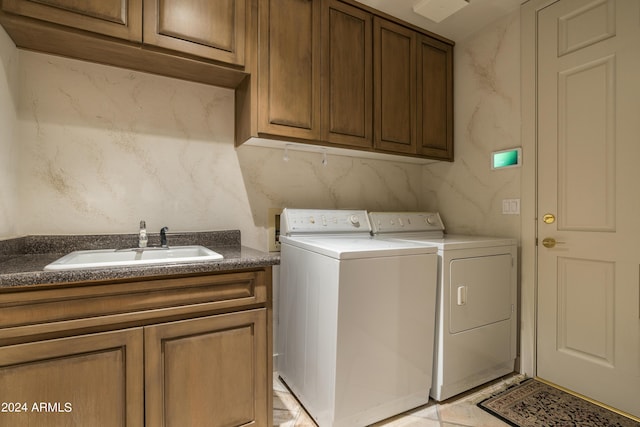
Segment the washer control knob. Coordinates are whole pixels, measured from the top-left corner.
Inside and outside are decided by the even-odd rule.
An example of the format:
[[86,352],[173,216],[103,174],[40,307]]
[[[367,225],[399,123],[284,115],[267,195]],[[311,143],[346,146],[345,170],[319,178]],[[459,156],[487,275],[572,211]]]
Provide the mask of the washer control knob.
[[354,225],[358,225],[360,222],[358,215],[352,214],[349,218],[350,223]]
[[431,215],[426,218],[426,222],[431,225],[433,225],[437,224],[437,220],[435,216],[433,215]]

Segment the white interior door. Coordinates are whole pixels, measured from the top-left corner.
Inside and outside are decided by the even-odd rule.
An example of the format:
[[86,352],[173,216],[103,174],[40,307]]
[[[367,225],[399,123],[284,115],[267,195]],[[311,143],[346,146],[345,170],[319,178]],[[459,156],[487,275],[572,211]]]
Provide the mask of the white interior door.
[[[540,11],[538,18],[538,289],[537,372],[539,377],[636,416],[640,416],[640,185],[640,0],[561,0]],[[556,239],[556,247],[543,246],[544,239]],[[553,246],[553,241],[546,240],[546,246]]]

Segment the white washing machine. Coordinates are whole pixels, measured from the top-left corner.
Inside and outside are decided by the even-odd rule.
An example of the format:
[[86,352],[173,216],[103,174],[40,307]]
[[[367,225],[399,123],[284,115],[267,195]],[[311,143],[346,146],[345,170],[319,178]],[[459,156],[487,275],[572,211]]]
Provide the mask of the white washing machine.
[[437,267],[436,247],[409,242],[380,241],[372,238],[370,223],[366,211],[285,209],[281,216],[281,246],[279,320],[279,374],[320,427],[354,427],[367,425],[427,403],[431,384]]
[[514,371],[517,348],[517,241],[509,238],[454,235],[444,234],[444,225],[438,213],[418,212],[387,212],[383,213],[370,213],[370,218],[376,238],[417,242],[438,246],[439,269],[436,315],[436,334],[433,377],[431,396],[438,402]]

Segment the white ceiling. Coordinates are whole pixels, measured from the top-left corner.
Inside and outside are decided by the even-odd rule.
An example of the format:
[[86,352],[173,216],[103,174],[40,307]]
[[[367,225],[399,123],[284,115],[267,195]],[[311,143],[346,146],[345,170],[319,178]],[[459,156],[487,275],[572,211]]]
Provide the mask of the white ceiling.
[[518,9],[526,0],[470,0],[468,5],[439,23],[433,22],[413,12],[413,5],[420,0],[356,0],[360,2],[422,28],[428,30],[457,42],[462,41],[494,21]]

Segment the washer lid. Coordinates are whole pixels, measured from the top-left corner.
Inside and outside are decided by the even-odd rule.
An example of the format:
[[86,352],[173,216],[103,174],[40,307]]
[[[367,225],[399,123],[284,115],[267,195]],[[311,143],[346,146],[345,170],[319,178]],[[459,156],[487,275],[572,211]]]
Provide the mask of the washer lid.
[[280,240],[282,244],[286,244],[304,249],[337,259],[352,259],[386,257],[406,255],[433,254],[437,252],[437,246],[422,243],[407,241],[374,239],[370,236],[316,236],[281,236]]

